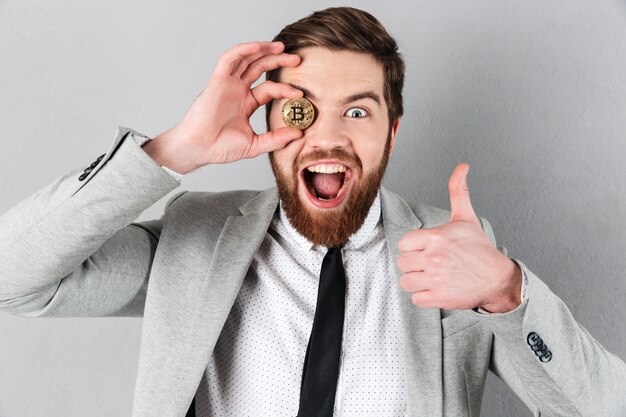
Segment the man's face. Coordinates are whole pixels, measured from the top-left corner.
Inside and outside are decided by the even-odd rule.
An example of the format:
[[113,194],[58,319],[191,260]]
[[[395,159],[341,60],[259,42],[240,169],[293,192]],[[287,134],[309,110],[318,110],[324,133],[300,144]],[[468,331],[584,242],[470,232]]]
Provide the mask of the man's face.
[[[328,247],[341,245],[361,226],[377,194],[388,159],[394,145],[399,119],[390,129],[387,108],[383,93],[383,67],[372,56],[345,51],[334,51],[319,47],[307,47],[296,52],[302,59],[299,66],[281,68],[280,82],[289,84],[305,92],[304,96],[312,102],[315,108],[315,121],[305,130],[302,138],[271,154],[270,159],[277,183],[280,198],[291,223],[300,233],[316,244]],[[285,126],[280,113],[286,99],[273,102],[269,122],[271,130]]]

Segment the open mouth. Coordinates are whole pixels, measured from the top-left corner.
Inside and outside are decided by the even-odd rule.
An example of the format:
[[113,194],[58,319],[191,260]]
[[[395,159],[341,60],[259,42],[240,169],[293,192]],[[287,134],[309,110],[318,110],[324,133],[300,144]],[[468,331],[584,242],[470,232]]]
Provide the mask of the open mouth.
[[351,187],[353,178],[352,171],[349,167],[336,161],[320,163],[306,167],[302,170],[301,177],[307,197],[314,205],[320,208],[332,208],[338,206],[348,193]]

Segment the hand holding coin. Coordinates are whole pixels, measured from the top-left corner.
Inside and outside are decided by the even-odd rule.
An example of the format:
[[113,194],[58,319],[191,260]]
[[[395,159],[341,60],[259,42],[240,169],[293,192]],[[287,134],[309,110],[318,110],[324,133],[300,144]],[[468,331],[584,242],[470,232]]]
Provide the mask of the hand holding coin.
[[264,72],[280,67],[294,67],[300,63],[300,57],[295,54],[283,53],[284,45],[280,42],[253,42],[237,45],[222,54],[206,87],[195,100],[183,118],[175,127],[160,134],[144,146],[144,150],[158,163],[183,174],[205,165],[216,163],[227,163],[246,158],[252,158],[264,153],[283,148],[290,142],[301,137],[304,124],[298,119],[302,116],[304,120],[312,119],[313,112],[308,113],[308,107],[301,107],[303,112],[295,110],[293,127],[286,126],[263,134],[257,134],[250,125],[249,118],[259,107],[274,99],[292,99],[301,98],[304,93],[287,84],[269,81],[265,81],[252,88],[252,84],[259,79]]

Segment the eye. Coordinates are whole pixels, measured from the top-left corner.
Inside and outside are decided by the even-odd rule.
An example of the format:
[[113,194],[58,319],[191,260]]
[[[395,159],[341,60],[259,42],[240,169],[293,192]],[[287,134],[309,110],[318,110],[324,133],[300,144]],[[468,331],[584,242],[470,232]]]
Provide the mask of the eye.
[[347,116],[351,118],[363,118],[367,116],[368,114],[366,110],[362,108],[354,107],[355,108],[351,108],[344,114]]

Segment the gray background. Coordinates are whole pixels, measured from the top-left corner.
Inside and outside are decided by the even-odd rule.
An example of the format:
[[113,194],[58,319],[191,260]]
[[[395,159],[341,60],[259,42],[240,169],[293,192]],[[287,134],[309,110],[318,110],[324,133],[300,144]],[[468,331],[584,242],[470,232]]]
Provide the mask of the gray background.
[[[407,62],[406,110],[385,185],[408,198],[449,208],[447,181],[458,161],[470,162],[469,187],[476,212],[491,221],[499,241],[509,249],[510,255],[521,259],[563,299],[580,323],[609,350],[626,359],[626,286],[624,279],[626,244],[626,170],[622,167],[626,148],[626,6],[623,1],[407,0],[394,2],[348,2],[374,13],[397,39]],[[218,55],[236,42],[271,38],[284,25],[317,9],[340,3],[283,1],[266,2],[122,1],[93,2],[88,1],[0,1],[0,214],[70,169],[83,168],[107,149],[119,124],[153,136],[175,125],[207,82]],[[130,416],[140,341],[141,319],[26,319],[0,313],[0,416]],[[265,156],[225,166],[206,167],[187,176],[179,190],[217,190],[272,187],[273,178]],[[483,416],[530,416],[529,410],[496,377],[489,377],[483,405]],[[160,216],[165,198],[140,216],[141,220]],[[261,111],[253,119],[254,126],[263,131]]]

